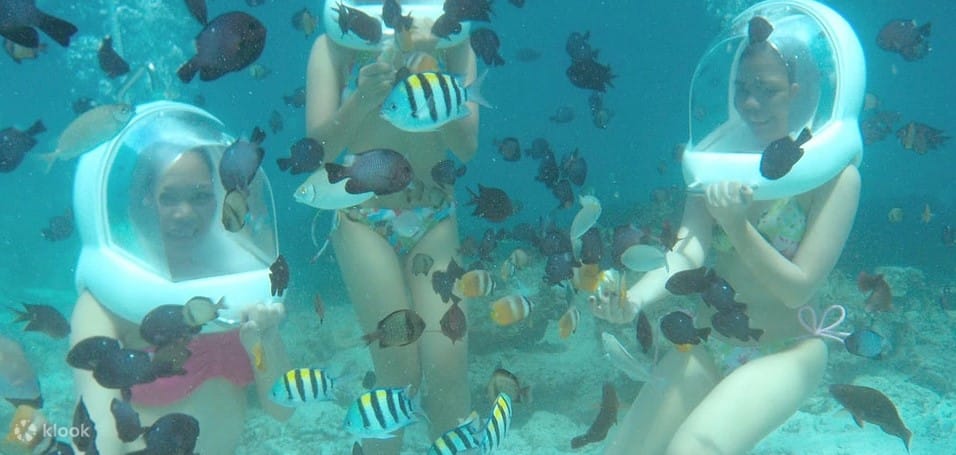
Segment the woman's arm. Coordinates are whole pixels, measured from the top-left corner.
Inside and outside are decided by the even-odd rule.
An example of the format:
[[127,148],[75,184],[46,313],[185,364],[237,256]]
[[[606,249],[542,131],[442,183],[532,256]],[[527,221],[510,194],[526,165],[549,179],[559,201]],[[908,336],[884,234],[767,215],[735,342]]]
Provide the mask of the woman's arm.
[[[243,309],[243,322],[240,328],[240,340],[250,357],[253,368],[256,390],[260,403],[265,411],[277,420],[284,421],[292,415],[293,409],[276,404],[271,398],[271,388],[275,381],[292,367],[280,335],[279,326],[285,315],[284,305],[280,303],[263,304],[258,302]],[[257,365],[257,360],[262,362]]]
[[317,140],[323,145],[326,161],[334,161],[347,145],[353,142],[360,126],[369,115],[378,115],[378,109],[391,90],[395,75],[395,69],[390,63],[378,62],[366,65],[360,69],[358,83],[355,93],[341,104],[341,91],[344,86],[342,75],[346,58],[351,58],[345,54],[353,51],[339,48],[324,35],[318,38],[312,48],[308,62],[306,86],[306,134]]
[[[100,453],[108,454],[125,452],[125,445],[119,439],[110,406],[113,398],[122,399],[120,390],[103,388],[94,378],[91,371],[73,369],[75,387],[78,395],[77,401],[82,398],[92,421],[96,423],[97,438],[96,443]],[[91,336],[102,336],[118,339],[122,338],[114,317],[88,292],[83,292],[79,297],[74,308],[71,319],[70,347]]]
[[851,229],[857,208],[860,190],[860,176],[855,166],[848,166],[844,171],[823,186],[815,190],[807,221],[806,231],[793,258],[789,260],[772,247],[744,217],[728,218],[715,214],[743,262],[757,281],[764,284],[766,289],[789,307],[796,308],[805,304],[836,264]]
[[[478,146],[478,129],[480,117],[479,105],[473,101],[468,101],[466,104],[471,114],[459,120],[448,123],[439,129],[441,140],[457,157],[461,162],[468,162],[474,157]],[[460,78],[461,82],[467,86],[475,84],[477,67],[476,58],[469,42],[466,41],[446,51],[446,58],[447,72]]]

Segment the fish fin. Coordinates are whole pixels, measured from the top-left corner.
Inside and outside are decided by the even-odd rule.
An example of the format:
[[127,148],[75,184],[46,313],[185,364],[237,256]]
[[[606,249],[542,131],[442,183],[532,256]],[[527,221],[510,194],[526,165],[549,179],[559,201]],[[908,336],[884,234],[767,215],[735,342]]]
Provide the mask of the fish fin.
[[853,413],[851,410],[851,414],[854,421],[860,428],[864,428],[864,420],[861,416],[856,413]]
[[482,95],[481,88],[488,73],[486,68],[478,77],[465,87],[468,97],[468,101],[472,101],[486,108],[495,108]]
[[183,83],[189,83],[195,76],[199,69],[195,61],[195,57],[189,60],[180,67],[177,71],[177,75]]
[[802,145],[812,139],[812,135],[809,127],[805,127],[801,132],[798,137],[796,141],[795,141],[797,145]]
[[266,137],[266,133],[259,127],[255,126],[252,133],[250,138],[250,142],[260,145],[264,141]]
[[69,47],[71,36],[77,32],[77,27],[71,23],[53,16],[47,14],[37,10],[36,24],[42,31],[63,47]]
[[276,162],[278,166],[281,171],[286,171],[291,167],[292,163],[291,164],[292,160],[291,158],[277,158]]
[[25,134],[32,136],[45,132],[46,128],[42,121],[38,119],[30,128],[25,131]]
[[759,341],[760,336],[764,333],[764,329],[750,329],[750,333],[749,331],[750,337],[752,337],[755,341]]
[[31,27],[27,26],[21,27],[14,27],[2,30],[0,34],[14,43],[30,48],[36,48],[39,43],[39,39],[38,32]]
[[348,177],[349,177],[348,170],[345,166],[335,163],[325,163],[325,168],[327,172],[329,182],[333,184],[338,182]]

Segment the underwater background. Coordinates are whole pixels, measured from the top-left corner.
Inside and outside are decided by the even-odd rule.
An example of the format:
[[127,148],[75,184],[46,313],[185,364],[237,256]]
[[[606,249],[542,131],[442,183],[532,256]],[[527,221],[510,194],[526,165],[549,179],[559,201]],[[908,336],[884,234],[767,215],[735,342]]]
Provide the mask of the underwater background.
[[[251,13],[268,26],[267,48],[257,61],[272,71],[260,80],[241,70],[214,81],[182,84],[173,73],[193,52],[192,40],[201,28],[180,0],[105,0],[73,2],[37,1],[39,7],[80,27],[67,49],[41,35],[48,49],[36,59],[17,63],[0,55],[0,126],[24,129],[40,118],[48,128],[20,168],[0,176],[0,291],[3,306],[18,307],[23,302],[53,305],[69,318],[77,296],[72,279],[81,244],[77,235],[52,243],[39,235],[50,219],[71,207],[75,161],[59,162],[47,175],[35,155],[53,150],[58,133],[73,119],[72,101],[86,96],[100,103],[110,103],[125,79],[108,80],[97,66],[96,51],[104,34],[122,40],[122,54],[134,69],[154,63],[156,78],[135,84],[129,92],[135,104],[165,98],[191,102],[201,95],[206,109],[225,123],[235,135],[248,136],[256,125],[266,126],[273,109],[282,114],[284,129],[266,138],[263,170],[271,180],[277,209],[280,249],[292,271],[283,336],[294,365],[332,368],[361,374],[372,367],[366,349],[347,346],[361,335],[330,249],[313,264],[313,209],[293,201],[292,194],[304,178],[280,172],[275,163],[304,132],[304,110],[287,105],[282,98],[303,85],[309,49],[322,29],[307,37],[289,23],[293,14],[305,7],[320,15],[321,1],[273,0],[252,8],[240,0],[209,0],[210,18],[233,9]],[[522,9],[498,0],[490,27],[499,34],[505,65],[491,69],[481,91],[496,107],[482,110],[478,154],[456,187],[459,201],[480,183],[502,188],[524,208],[500,226],[460,210],[460,235],[480,238],[485,229],[537,222],[547,214],[566,227],[577,209],[551,210],[558,202],[535,178],[537,162],[526,157],[516,163],[503,161],[494,140],[515,136],[526,149],[534,138],[547,138],[557,158],[577,148],[588,165],[587,182],[575,192],[596,194],[604,206],[601,225],[679,223],[682,206],[682,175],[672,150],[688,138],[688,91],[697,62],[726,23],[753,2],[730,0],[625,1],[528,0]],[[956,285],[956,247],[941,238],[945,226],[956,224],[956,144],[948,143],[923,155],[904,149],[893,135],[865,147],[862,165],[863,190],[855,224],[839,262],[818,299],[818,305],[844,304],[850,326],[870,326],[887,338],[890,348],[881,361],[852,356],[832,341],[830,364],[818,392],[790,420],[754,448],[753,454],[904,454],[901,442],[870,424],[860,430],[827,391],[829,383],[850,383],[877,388],[893,400],[913,435],[910,454],[956,454],[956,388],[951,380],[956,359],[956,312],[943,293]],[[503,364],[534,388],[534,401],[517,405],[512,429],[497,454],[600,453],[603,442],[572,450],[569,439],[585,432],[599,410],[602,383],[612,381],[622,402],[621,418],[640,387],[603,356],[600,332],[614,333],[633,353],[638,351],[632,325],[614,325],[595,319],[584,308],[577,332],[565,341],[557,336],[556,315],[543,316],[537,328],[499,328],[487,318],[486,301],[469,304],[472,400],[479,413],[487,414],[485,384],[496,365]],[[856,31],[867,59],[867,89],[884,109],[901,113],[898,127],[912,120],[953,132],[956,97],[952,79],[956,66],[956,5],[948,1],[841,0],[824,2],[843,15]],[[277,423],[252,404],[239,454],[349,453],[352,438],[340,427],[347,401],[300,408],[289,422]],[[20,342],[39,376],[48,420],[60,425],[71,423],[74,404],[72,375],[64,360],[69,343],[23,330],[12,312],[1,310],[0,333]],[[590,31],[590,42],[616,76],[603,101],[612,115],[605,129],[594,126],[588,108],[589,91],[572,86],[564,72],[571,61],[563,48],[569,33]],[[933,22],[930,55],[912,63],[875,45],[879,29],[892,18]],[[894,312],[865,313],[855,277],[862,271],[883,273],[893,292]],[[429,444],[424,424],[406,430],[405,452],[422,454]],[[518,275],[523,283],[540,283],[544,265],[540,258]],[[563,105],[575,111],[574,119],[564,124],[548,120]],[[328,311],[321,325],[310,303],[318,291]],[[510,239],[494,250],[498,264],[519,244]],[[528,62],[516,57],[520,49],[534,49],[541,56]],[[9,422],[14,408],[0,405],[0,424]],[[328,216],[322,215],[315,231],[321,242]],[[542,287],[540,299],[545,303],[556,291]],[[904,215],[895,223],[887,218],[895,207]]]

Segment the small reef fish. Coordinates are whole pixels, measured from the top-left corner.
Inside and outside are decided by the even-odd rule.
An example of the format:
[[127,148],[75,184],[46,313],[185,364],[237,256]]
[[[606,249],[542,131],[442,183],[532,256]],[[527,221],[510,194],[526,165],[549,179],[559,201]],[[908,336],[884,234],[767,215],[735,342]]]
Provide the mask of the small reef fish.
[[433,289],[441,298],[443,302],[448,303],[449,301],[456,302],[461,299],[453,293],[454,288],[458,279],[464,275],[465,271],[457,263],[453,257],[444,271],[440,270],[436,270],[432,275],[432,285]]
[[208,23],[195,39],[196,54],[192,57],[177,70],[178,77],[184,83],[189,83],[198,71],[201,81],[209,81],[217,79],[230,72],[239,71],[253,63],[261,54],[265,46],[267,31],[264,25],[254,17],[243,12],[233,11],[218,16]]
[[413,275],[422,275],[427,276],[431,269],[434,263],[434,259],[429,255],[422,253],[417,253],[413,256],[411,269]]
[[594,196],[585,195],[579,197],[579,201],[581,208],[575,216],[572,222],[569,234],[572,240],[579,238],[595,225],[602,212],[601,202]]
[[560,168],[562,173],[570,182],[579,187],[583,185],[587,176],[587,163],[580,155],[580,150],[576,148],[571,152],[563,156],[561,161]]
[[711,318],[711,325],[717,332],[729,338],[733,337],[745,342],[751,339],[758,341],[764,330],[749,327],[749,316],[741,309],[718,310]]
[[887,214],[887,221],[892,224],[896,224],[902,222],[904,218],[904,212],[902,208],[898,207],[893,207],[895,208],[891,208]]
[[444,186],[450,186],[454,185],[458,178],[464,175],[467,169],[464,165],[456,168],[453,160],[448,159],[437,162],[432,168],[430,172],[433,181],[438,184]]
[[865,301],[865,309],[867,312],[882,311],[893,311],[892,298],[892,292],[889,285],[885,280],[883,274],[869,274],[865,271],[861,271],[857,280],[858,288],[862,293],[870,292]]
[[502,392],[497,395],[494,405],[480,438],[480,446],[482,449],[482,453],[489,453],[500,447],[501,443],[507,435],[513,418],[513,412],[512,401],[510,397],[507,393]]
[[513,399],[515,403],[531,403],[532,399],[532,390],[530,385],[523,385],[519,378],[512,372],[500,366],[493,371],[486,388],[488,400],[495,400],[498,395],[503,392]]
[[802,157],[804,153],[802,146],[812,138],[809,128],[804,128],[796,139],[786,136],[770,143],[765,149],[762,155],[760,163],[760,171],[762,176],[770,180],[776,180],[785,176]]
[[102,41],[97,53],[99,66],[110,79],[129,73],[130,67],[128,63],[114,50],[113,45],[112,37],[107,35]]
[[518,139],[514,137],[507,137],[499,141],[500,140],[494,139],[494,144],[497,148],[499,153],[504,160],[510,162],[519,161],[521,157],[521,148]]
[[288,286],[290,279],[290,271],[288,263],[280,253],[270,268],[271,295],[281,297],[284,291]]
[[592,59],[574,60],[566,70],[566,74],[570,82],[575,86],[584,89],[605,92],[608,87],[613,87],[612,79],[617,76],[613,74],[609,65],[602,64]]
[[77,27],[71,23],[57,17],[48,14],[38,9],[35,4],[35,0],[5,0],[0,3],[0,34],[22,46],[36,48],[39,44],[39,36],[34,27],[38,28],[63,47],[69,46],[71,36],[77,32]]
[[927,22],[919,26],[915,20],[896,19],[889,22],[882,27],[877,36],[877,43],[881,49],[899,54],[907,61],[919,60],[929,53],[931,49],[927,39],[931,32],[931,23]]
[[68,207],[62,215],[51,217],[48,221],[48,227],[41,229],[41,236],[46,240],[53,242],[65,240],[71,236],[75,229],[75,222],[72,209]]
[[425,327],[425,321],[415,311],[408,309],[401,309],[393,312],[386,316],[378,323],[376,331],[363,335],[363,340],[366,344],[370,344],[377,339],[381,348],[396,346],[404,346],[412,343],[418,340],[424,331]]
[[505,61],[499,52],[501,43],[497,34],[492,30],[488,28],[478,28],[471,31],[470,36],[470,45],[475,53],[486,65],[493,66],[500,66],[505,64]]
[[481,76],[468,86],[463,86],[458,79],[448,74],[439,72],[424,72],[410,74],[396,84],[392,91],[383,103],[380,113],[382,117],[399,129],[411,132],[420,132],[433,131],[447,123],[469,116],[471,112],[466,103],[472,101],[489,108],[490,106],[481,96],[479,90],[483,77]]
[[302,32],[306,38],[310,37],[315,31],[317,27],[318,21],[314,15],[306,7],[292,14],[291,23],[294,28]]
[[157,379],[150,356],[147,352],[124,348],[110,352],[98,361],[93,371],[93,376],[99,385],[105,388],[122,390],[124,397],[128,397],[129,389],[135,385],[153,382]]
[[370,44],[375,44],[381,41],[383,34],[382,26],[377,19],[360,10],[339,3],[337,7],[331,9],[338,14],[337,20],[342,36],[344,36],[349,33],[353,33]]
[[576,449],[591,443],[603,441],[606,437],[607,433],[611,426],[617,423],[617,416],[619,405],[619,401],[613,383],[607,382],[603,385],[602,394],[601,408],[598,415],[586,433],[573,438],[571,441],[571,448]]
[[362,394],[352,403],[347,412],[344,422],[344,429],[354,436],[365,439],[388,439],[394,437],[393,432],[418,421],[417,414],[420,414],[417,394],[414,401],[409,395],[409,388],[376,388]]
[[113,398],[110,404],[110,410],[113,415],[119,439],[124,442],[131,442],[138,438],[144,431],[140,421],[139,414],[134,410],[129,402]]
[[452,455],[470,453],[474,452],[469,452],[480,448],[480,442],[476,435],[480,429],[478,417],[476,413],[472,413],[468,418],[459,425],[447,431],[434,441],[427,451],[425,455]]
[[896,135],[904,149],[913,151],[921,155],[925,154],[930,150],[936,149],[941,145],[948,141],[949,137],[944,135],[944,131],[940,130],[919,122],[910,122],[897,130]]
[[112,338],[101,336],[92,336],[84,339],[75,344],[68,353],[66,360],[71,367],[91,371],[95,368],[99,360],[115,351],[121,350],[121,348],[118,340]]
[[323,370],[314,368],[298,368],[289,370],[275,380],[270,392],[273,400],[278,404],[288,407],[294,407],[304,404],[320,401],[334,401],[336,391],[334,378],[327,375]]
[[41,53],[46,51],[46,46],[44,43],[40,43],[37,47],[33,48],[23,46],[11,40],[4,38],[4,49],[14,62],[18,64],[23,60],[32,59],[36,59],[39,55]]
[[560,338],[565,339],[569,338],[571,334],[575,333],[580,319],[580,312],[577,308],[572,306],[564,314],[558,321],[558,331]]
[[187,324],[194,327],[202,325],[217,318],[220,310],[229,308],[224,302],[224,298],[220,298],[215,304],[209,297],[197,296],[187,301],[183,308],[183,318]]
[[852,354],[867,358],[878,360],[882,358],[884,347],[884,339],[881,335],[870,329],[858,329],[844,339],[846,350]]
[[454,302],[445,313],[440,320],[441,332],[451,340],[453,344],[457,341],[464,339],[467,332],[467,318],[460,306],[460,302]]
[[34,136],[47,130],[41,120],[37,120],[34,124],[25,131],[21,131],[11,126],[0,131],[0,172],[10,172],[16,169],[22,162],[25,155],[35,146],[37,142]]
[[200,429],[198,421],[190,415],[179,413],[170,413],[159,418],[149,427],[145,431],[143,438],[146,448],[140,451],[132,452],[127,455],[179,454],[190,454],[194,452]]
[[46,164],[46,173],[50,170],[57,160],[70,160],[79,156],[114,136],[130,119],[134,113],[132,105],[127,104],[108,104],[94,107],[75,118],[64,130],[59,136],[55,150],[49,153],[38,155]]
[[18,316],[13,323],[28,322],[23,330],[43,333],[55,339],[61,339],[66,337],[71,331],[70,324],[66,319],[58,310],[51,306],[42,304],[34,304],[22,303],[24,310],[20,310],[13,308],[8,308]]
[[711,328],[696,328],[690,315],[681,311],[673,311],[663,317],[660,323],[660,327],[662,332],[667,339],[676,345],[677,349],[682,352],[688,352],[693,346],[705,341],[711,332]]
[[637,314],[636,331],[636,337],[643,353],[648,354],[653,346],[653,331],[646,313],[642,310]]
[[181,340],[190,338],[200,332],[201,327],[188,325],[184,316],[186,305],[167,304],[158,306],[146,314],[140,323],[140,328],[139,332],[142,339],[154,346],[158,347]]
[[206,0],[186,0],[187,8],[192,16],[197,19],[200,24],[205,25],[208,23],[208,10]]
[[912,434],[903,422],[896,407],[891,400],[878,390],[869,387],[846,384],[834,384],[829,387],[829,391],[840,404],[850,412],[855,423],[862,428],[865,421],[878,425],[886,433],[900,438],[904,443],[905,447],[909,450],[909,444]]
[[401,154],[391,149],[371,149],[360,153],[348,155],[346,164],[342,165],[335,163],[325,163],[325,168],[328,174],[329,182],[333,184],[348,178],[345,189],[348,193],[357,194],[372,192],[379,196],[395,193],[406,188],[414,175],[410,162]]
[[72,438],[73,444],[80,450],[84,452],[99,453],[96,449],[96,426],[89,413],[82,396],[81,396],[74,410],[72,423],[74,428],[89,428],[90,432],[80,432],[77,436]]
[[324,158],[324,149],[320,143],[312,138],[307,137],[299,140],[290,147],[290,158],[278,158],[276,162],[281,171],[287,171],[294,175],[313,172],[321,166]]
[[261,145],[266,137],[265,132],[257,126],[253,130],[249,140],[238,139],[225,150],[219,164],[219,174],[222,185],[227,192],[247,188],[255,176],[261,165],[265,152]]
[[491,273],[485,270],[478,269],[469,271],[463,274],[456,282],[453,291],[455,295],[461,298],[472,298],[490,295],[495,289],[495,282]]
[[500,326],[507,326],[516,323],[526,318],[532,310],[533,304],[527,297],[519,295],[508,295],[497,300],[491,304],[491,319]]

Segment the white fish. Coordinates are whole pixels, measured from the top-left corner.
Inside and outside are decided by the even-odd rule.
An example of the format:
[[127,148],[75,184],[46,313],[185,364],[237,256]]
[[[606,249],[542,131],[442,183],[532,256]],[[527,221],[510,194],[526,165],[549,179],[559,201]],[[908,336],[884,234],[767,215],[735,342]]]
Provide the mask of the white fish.
[[61,134],[58,140],[56,148],[53,152],[39,155],[46,163],[46,173],[50,170],[57,160],[69,160],[79,156],[111,138],[125,126],[135,112],[130,104],[108,104],[95,107],[85,112],[72,121]]
[[604,350],[610,361],[619,369],[632,379],[639,382],[648,382],[652,379],[652,375],[649,366],[643,364],[633,357],[619,341],[616,337],[611,334],[606,332],[602,332],[601,337]]
[[596,197],[588,195],[579,196],[579,201],[582,207],[575,216],[572,222],[570,230],[570,236],[572,240],[579,238],[593,226],[601,215],[602,209],[600,202]]
[[666,266],[664,250],[648,245],[638,244],[630,247],[621,254],[621,263],[625,265],[628,269],[639,272],[645,272]]
[[334,184],[330,183],[327,172],[324,167],[320,167],[295,191],[294,196],[296,201],[319,209],[334,210],[350,207],[360,204],[372,198],[375,194],[371,191],[358,194],[351,194],[344,188],[350,179],[344,179]]

